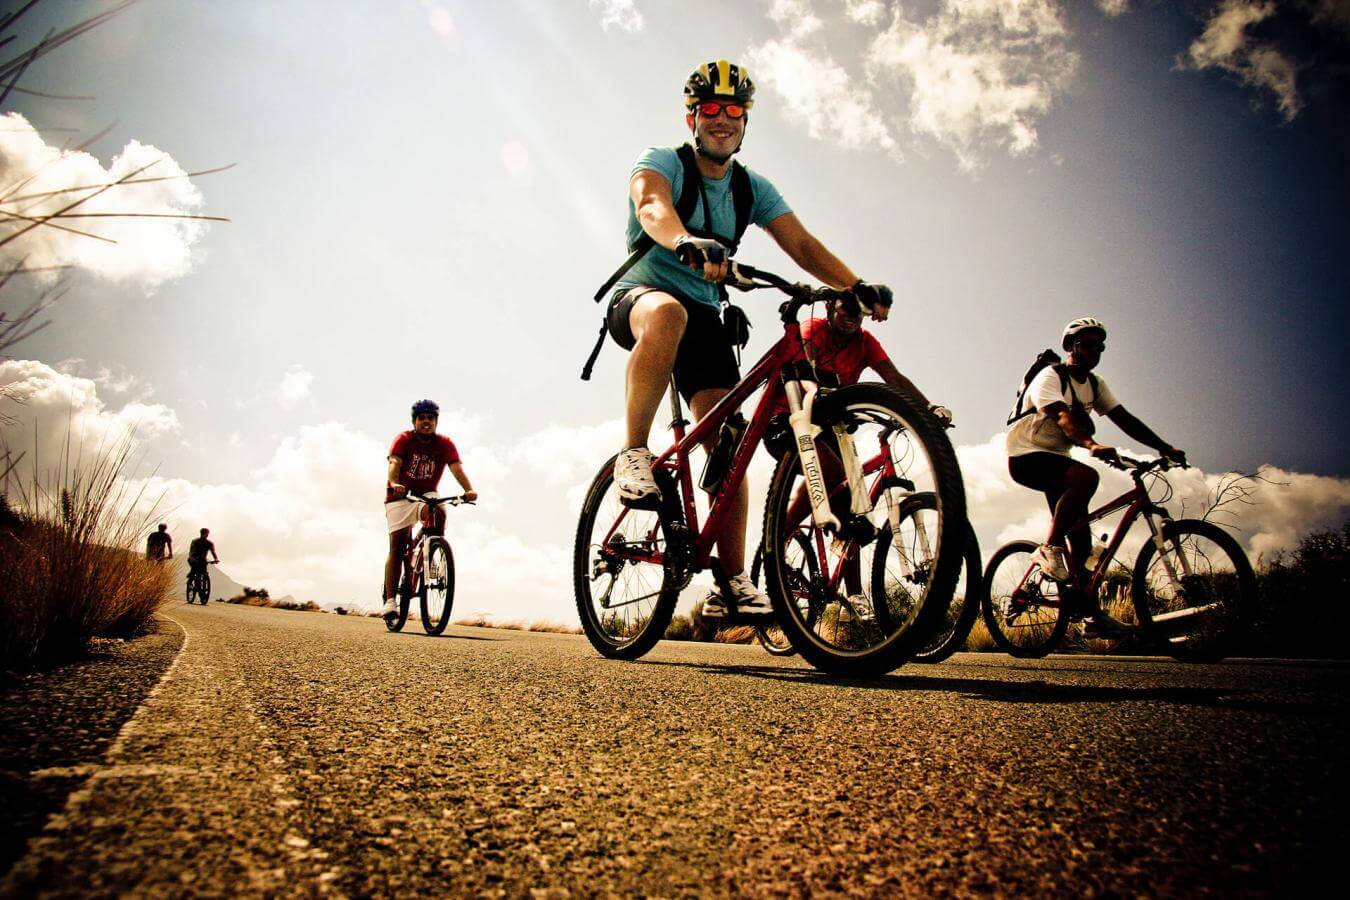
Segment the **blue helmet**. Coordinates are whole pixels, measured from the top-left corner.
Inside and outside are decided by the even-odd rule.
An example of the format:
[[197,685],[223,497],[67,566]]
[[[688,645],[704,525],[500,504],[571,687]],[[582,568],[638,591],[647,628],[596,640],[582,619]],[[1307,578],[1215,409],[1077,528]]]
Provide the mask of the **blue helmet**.
[[439,406],[434,402],[428,399],[423,399],[414,403],[411,408],[411,415],[414,421],[419,414],[430,414],[439,418]]

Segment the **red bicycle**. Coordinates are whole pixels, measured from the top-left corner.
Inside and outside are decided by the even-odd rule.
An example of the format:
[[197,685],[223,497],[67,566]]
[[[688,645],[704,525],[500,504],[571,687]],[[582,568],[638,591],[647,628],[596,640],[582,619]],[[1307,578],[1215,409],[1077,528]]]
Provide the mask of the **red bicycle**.
[[[1173,520],[1161,504],[1170,499],[1171,489],[1163,473],[1173,465],[1163,458],[1144,462],[1122,457],[1120,467],[1130,473],[1135,487],[1089,514],[1077,529],[1124,509],[1123,517],[1110,541],[1101,550],[1086,584],[1069,585],[1051,579],[1029,560],[1039,544],[1028,540],[1013,541],[996,551],[985,570],[984,620],[996,645],[1017,658],[1043,657],[1061,644],[1071,624],[1090,614],[1097,605],[1115,618],[1135,627],[1135,634],[1103,639],[1108,650],[1136,637],[1162,646],[1174,658],[1189,661],[1213,661],[1223,657],[1247,624],[1255,604],[1256,584],[1251,564],[1235,539],[1213,522],[1191,519]],[[1132,573],[1111,564],[1129,529],[1141,517],[1148,523],[1150,538],[1138,553]],[[1163,486],[1163,496],[1154,503],[1144,478]]]
[[444,534],[445,514],[442,507],[474,503],[461,496],[438,497],[434,493],[422,494],[408,493],[407,502],[422,502],[419,529],[413,535],[403,562],[400,584],[398,589],[399,605],[397,614],[384,619],[386,626],[391,633],[401,631],[408,617],[412,597],[419,597],[422,623],[427,634],[440,636],[449,622],[455,587],[455,572],[453,554]]
[[[779,402],[786,397],[792,441],[773,472],[764,513],[763,567],[773,615],[747,616],[729,608],[727,624],[776,624],[800,655],[822,670],[847,675],[876,675],[892,670],[911,656],[939,625],[961,571],[966,502],[955,454],[939,423],[916,397],[885,385],[865,383],[832,389],[818,374],[797,322],[802,309],[839,293],[794,283],[734,262],[729,284],[741,290],[777,289],[789,297],[778,307],[785,334],[703,420],[689,430],[672,377],[670,396],[674,443],[656,458],[653,471],[663,496],[659,510],[626,509],[613,486],[613,457],[600,468],[583,503],[574,551],[574,586],[580,621],[592,645],[606,657],[636,660],[663,638],[683,589],[698,571],[711,570],[727,599],[726,574],[712,553],[727,515],[724,497],[734,496]],[[689,461],[691,451],[719,430],[731,449],[723,472],[713,472],[707,518],[700,528]],[[916,523],[922,523],[926,565],[921,580],[895,576],[897,559],[914,557]],[[839,486],[827,485],[819,454],[827,447],[846,477]],[[763,391],[751,420],[741,428],[728,424],[740,406],[760,387]],[[811,511],[802,517],[803,502],[792,502],[802,490]]]

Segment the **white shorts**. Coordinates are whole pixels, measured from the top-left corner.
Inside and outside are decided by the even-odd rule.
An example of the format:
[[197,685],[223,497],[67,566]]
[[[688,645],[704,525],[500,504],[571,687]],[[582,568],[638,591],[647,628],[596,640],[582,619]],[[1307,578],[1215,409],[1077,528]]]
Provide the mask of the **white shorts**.
[[410,527],[418,522],[421,507],[425,505],[421,501],[409,499],[405,497],[386,502],[385,507],[388,529],[388,533],[392,534],[403,529]]

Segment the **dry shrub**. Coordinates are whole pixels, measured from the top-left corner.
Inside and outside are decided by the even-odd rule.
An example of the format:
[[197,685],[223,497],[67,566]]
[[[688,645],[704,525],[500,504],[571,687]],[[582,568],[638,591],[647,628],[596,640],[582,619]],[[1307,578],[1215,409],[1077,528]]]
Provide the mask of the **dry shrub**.
[[71,658],[84,652],[93,637],[129,637],[144,632],[157,609],[165,602],[171,585],[170,567],[143,559],[137,545],[150,520],[133,512],[141,496],[128,496],[123,479],[134,437],[129,433],[110,451],[97,453],[91,461],[71,457],[69,441],[61,453],[59,466],[41,479],[35,472],[33,484],[6,495],[0,529],[0,667],[14,669]]
[[[245,587],[245,592],[230,598],[225,601],[230,604],[296,611],[324,612],[324,611],[315,601],[300,601],[272,599],[265,589],[257,591]],[[346,615],[345,611],[338,614]]]
[[982,617],[978,617],[974,623],[963,648],[967,652],[997,652],[998,648],[988,630],[987,626]]
[[582,630],[578,627],[545,621],[528,621],[517,619],[498,622],[493,621],[491,614],[479,612],[456,620],[452,620],[452,624],[468,627],[477,627],[540,633],[569,634],[581,634]]

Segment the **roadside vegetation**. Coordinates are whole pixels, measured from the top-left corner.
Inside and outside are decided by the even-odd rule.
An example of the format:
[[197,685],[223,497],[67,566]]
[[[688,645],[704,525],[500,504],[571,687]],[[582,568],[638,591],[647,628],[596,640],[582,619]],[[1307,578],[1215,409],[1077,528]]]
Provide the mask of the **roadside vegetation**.
[[45,484],[38,480],[26,487],[6,483],[0,498],[0,668],[11,671],[73,658],[85,652],[94,638],[128,638],[148,631],[153,614],[166,600],[173,578],[169,567],[146,560],[139,551],[140,537],[149,522],[131,512],[139,498],[126,495],[121,476],[127,464],[132,438],[128,435],[119,447],[91,461],[71,460],[68,447],[56,474]]
[[[247,606],[309,612],[327,612],[314,601],[298,601],[290,599],[272,599],[267,589],[263,588],[257,589],[245,586],[240,594],[227,599],[225,603]],[[346,614],[345,610],[338,610],[338,614]]]

